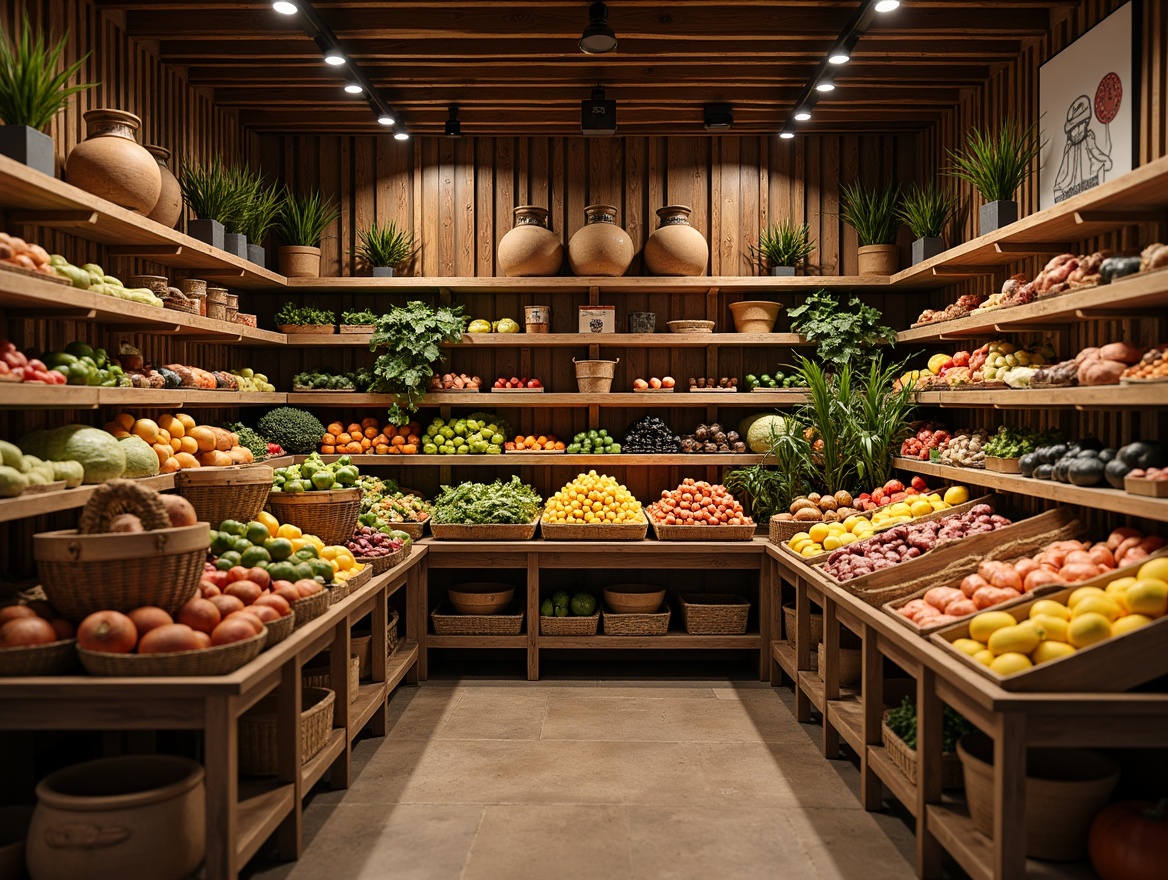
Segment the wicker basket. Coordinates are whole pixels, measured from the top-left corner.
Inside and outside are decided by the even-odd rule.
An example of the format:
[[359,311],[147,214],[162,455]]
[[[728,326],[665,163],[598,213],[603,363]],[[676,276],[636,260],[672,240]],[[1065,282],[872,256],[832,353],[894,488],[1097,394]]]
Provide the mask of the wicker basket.
[[668,633],[671,611],[668,602],[664,602],[657,613],[613,613],[602,609],[603,629],[605,635],[624,636],[664,636]]
[[247,640],[209,648],[164,654],[123,654],[96,652],[77,648],[81,663],[90,674],[121,677],[166,676],[208,676],[229,674],[254,659],[265,646],[267,633],[263,632]]
[[209,525],[204,521],[194,525],[135,533],[82,535],[75,530],[53,531],[34,535],[34,559],[48,600],[65,617],[75,623],[98,610],[129,611],[145,605],[159,606],[173,615],[197,592],[209,545]]
[[304,533],[317,536],[327,545],[343,545],[354,533],[360,511],[361,489],[341,489],[290,494],[284,493],[269,493],[267,500],[268,507],[281,523],[291,523],[299,527]]
[[[858,649],[840,647],[837,652],[838,674],[838,684],[843,687],[855,687],[860,685],[862,677],[862,651]],[[821,679],[823,676],[823,670],[825,666],[825,648],[824,643],[820,642],[817,647],[817,655],[818,669]]]
[[619,358],[615,360],[586,359],[581,361],[573,358],[579,391],[583,393],[606,393],[610,391],[616,368],[619,363]]
[[354,588],[350,580],[335,580],[332,584],[326,586],[325,591],[329,598],[329,605],[336,604],[349,596]]
[[390,607],[387,625],[387,657],[393,655],[401,644],[402,640],[398,632],[399,622],[400,618],[396,609]]
[[546,616],[542,614],[539,618],[539,630],[541,636],[593,636],[597,634],[600,620],[600,614],[599,610],[588,616],[579,616],[571,615],[566,617]]
[[687,633],[698,635],[723,635],[742,634],[746,632],[751,602],[740,596],[729,594],[701,593],[683,594],[678,595],[683,623]]
[[778,520],[776,516],[772,516],[769,522],[769,540],[776,545],[783,545],[799,532],[804,530],[809,524],[795,521],[786,521]]
[[390,524],[393,529],[404,532],[414,541],[421,539],[425,529],[426,521],[420,522],[412,522],[394,523]]
[[[796,607],[793,602],[782,606],[784,621],[784,629],[787,638],[791,643],[795,644],[798,627]],[[812,612],[810,616],[810,622],[811,644],[815,645],[821,643],[823,638],[823,615]]]
[[[915,785],[917,780],[916,751],[906,745],[902,739],[892,731],[885,719],[881,726],[882,743],[888,756],[901,771],[911,784]],[[941,767],[942,787],[946,789],[960,789],[964,787],[962,765],[956,753],[943,753]]]
[[755,534],[755,525],[726,525],[712,526],[670,525],[660,524],[650,519],[656,538],[660,541],[716,542],[752,541]]
[[497,541],[524,541],[534,539],[539,523],[538,519],[528,524],[444,524],[432,521],[430,528],[435,539],[444,540]]
[[[274,694],[264,698],[240,717],[238,724],[238,763],[240,773],[259,776],[275,775],[278,771],[278,742],[277,699]],[[301,764],[306,763],[324,748],[333,729],[335,702],[335,691],[323,688],[303,688],[302,693],[302,710],[300,714]]]
[[388,555],[373,557],[357,556],[355,560],[366,565],[372,576],[379,576],[402,562],[409,554],[410,547],[406,546]]
[[648,522],[641,523],[613,524],[574,524],[541,522],[542,537],[546,540],[561,540],[628,541],[645,540],[648,530]]
[[444,600],[432,611],[431,616],[435,635],[518,635],[522,633],[524,613],[522,609],[517,603],[503,613],[488,615],[466,615],[456,613],[449,601]]
[[191,468],[178,471],[175,479],[177,492],[192,504],[199,519],[215,526],[227,519],[236,519],[244,522],[253,521],[262,510],[269,493],[274,474],[273,468],[265,465],[246,465],[223,468]]
[[295,615],[294,629],[298,629],[313,620],[325,613],[331,603],[329,593],[327,589],[313,595],[300,599],[292,604]]
[[371,679],[372,671],[372,633],[360,635],[352,634],[350,644],[351,652],[359,658],[359,679]]
[[61,674],[70,670],[77,663],[76,639],[68,639],[45,644],[4,648],[0,648],[0,678]]
[[[323,663],[302,668],[302,685],[305,687],[332,688],[329,660],[325,651]],[[349,702],[355,702],[360,681],[360,658],[355,654],[350,654],[350,661],[348,667]]]
[[265,649],[273,646],[284,640],[295,628],[296,613],[292,610],[290,613],[273,621],[266,622],[265,626],[267,630],[268,637],[265,645]]

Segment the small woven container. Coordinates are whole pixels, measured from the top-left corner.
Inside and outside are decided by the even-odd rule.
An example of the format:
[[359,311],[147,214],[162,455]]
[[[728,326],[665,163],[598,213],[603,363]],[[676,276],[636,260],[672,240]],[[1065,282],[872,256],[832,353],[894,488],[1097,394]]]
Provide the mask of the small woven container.
[[[798,628],[796,607],[793,603],[782,605],[784,621],[784,629],[790,642],[794,645]],[[821,643],[823,638],[823,619],[822,614],[812,612],[810,616],[810,626],[811,644],[815,645]]]
[[[862,653],[860,649],[846,648],[840,647],[837,654],[838,669],[838,682],[841,687],[856,687],[861,683],[862,675]],[[817,649],[818,668],[821,679],[825,663],[825,649],[824,642],[819,642]]]
[[395,523],[391,524],[394,529],[404,532],[414,541],[419,540],[422,536],[425,529],[426,521],[420,522],[411,522]]
[[371,572],[371,576],[381,575],[404,560],[408,554],[408,548],[404,547],[385,556],[368,557],[362,556],[354,557],[356,561],[365,564]]
[[443,540],[522,541],[534,539],[540,521],[537,519],[530,524],[443,524],[431,520],[430,529],[435,539]]
[[[329,662],[326,651],[323,663],[309,667],[302,668],[302,685],[305,687],[332,688]],[[355,654],[350,654],[350,661],[348,666],[349,702],[355,702],[360,680],[360,658]]]
[[400,618],[396,609],[390,607],[387,625],[387,657],[393,655],[401,644],[402,640],[398,632]]
[[326,612],[330,604],[329,591],[325,589],[311,596],[300,599],[291,605],[295,614],[295,620],[294,629],[298,629]]
[[699,593],[683,593],[678,596],[683,622],[687,633],[698,635],[719,635],[742,634],[746,632],[750,606],[750,602],[740,596],[729,594]]
[[604,634],[618,636],[665,636],[668,632],[671,613],[669,604],[665,601],[659,611],[654,613],[632,613],[616,614],[602,609],[603,628]]
[[239,298],[238,294],[230,293],[227,294],[225,304],[228,312],[238,312],[239,306]]
[[[906,777],[911,784],[915,785],[917,780],[916,771],[916,751],[906,745],[904,741],[890,729],[885,719],[881,726],[882,743],[888,756]],[[942,777],[942,787],[946,789],[960,789],[964,787],[962,766],[957,753],[942,753],[941,773]]]
[[541,615],[539,618],[540,636],[593,636],[597,634],[600,620],[600,612],[598,610],[590,616],[580,616],[570,615],[566,617],[547,616]]
[[368,680],[372,674],[372,634],[359,635],[353,634],[350,643],[350,649],[359,659],[359,678]]
[[675,320],[667,322],[667,326],[670,332],[675,333],[712,333],[715,325],[715,321],[701,320]]
[[[238,724],[238,764],[241,773],[260,776],[275,775],[278,771],[278,744],[277,697],[269,694],[240,717]],[[335,702],[335,691],[323,688],[303,688],[302,693],[302,710],[300,714],[301,762],[306,763],[324,748],[333,729]]]
[[327,545],[342,545],[353,535],[360,512],[361,489],[342,489],[299,493],[269,493],[267,500],[268,507],[281,523],[291,523],[299,527],[304,533],[317,536]]
[[245,465],[222,468],[191,468],[178,471],[175,476],[177,492],[192,504],[199,519],[215,526],[227,519],[237,519],[244,522],[255,520],[268,496],[275,470],[268,465]]
[[374,571],[372,565],[364,564],[364,567],[355,575],[348,579],[349,589],[350,594],[370,583],[374,575]]
[[813,523],[806,523],[794,521],[779,521],[775,515],[769,520],[769,540],[776,545],[783,545],[795,535]]
[[180,293],[176,292],[168,296],[163,298],[164,308],[196,315],[201,315],[201,304],[198,299],[192,298]]
[[359,324],[353,325],[341,324],[339,327],[339,333],[343,335],[364,335],[371,334],[376,330],[376,325],[372,324]]
[[210,648],[163,654],[121,654],[96,652],[78,648],[77,652],[84,667],[90,674],[121,677],[170,676],[208,676],[228,674],[248,663],[260,653],[266,643],[267,633],[263,632],[250,639]]
[[656,537],[660,541],[715,542],[753,541],[756,528],[754,524],[744,525],[697,526],[693,525],[670,525],[660,524],[655,520],[649,519]]
[[4,648],[0,648],[0,678],[61,674],[70,670],[77,663],[76,639],[68,639],[45,644]]
[[265,649],[273,646],[284,640],[289,635],[295,630],[296,613],[292,610],[290,613],[273,621],[264,622],[268,635],[267,641],[265,644]]
[[216,288],[208,287],[206,293],[206,316],[211,319],[225,321],[226,315],[227,289],[223,288]]
[[330,605],[336,604],[346,598],[351,594],[353,588],[351,582],[344,580],[334,580],[334,582],[326,587],[325,591],[328,596]]
[[619,524],[583,524],[549,523],[545,521],[540,523],[544,540],[565,540],[626,541],[645,540],[648,530],[648,522]]
[[431,617],[435,634],[442,635],[518,635],[522,633],[524,612],[515,605],[508,611],[499,614],[485,615],[466,615],[456,613],[449,601],[444,600],[432,612]]
[[129,611],[145,605],[159,606],[173,615],[197,592],[209,545],[209,523],[201,522],[191,526],[121,534],[79,534],[75,529],[34,534],[34,556],[45,593],[52,605],[65,617],[75,623],[100,610]]

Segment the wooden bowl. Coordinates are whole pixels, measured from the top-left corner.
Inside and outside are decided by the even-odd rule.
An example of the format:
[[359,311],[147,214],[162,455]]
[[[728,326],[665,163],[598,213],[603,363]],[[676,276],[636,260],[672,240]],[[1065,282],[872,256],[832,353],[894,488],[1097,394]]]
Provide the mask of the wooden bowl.
[[507,608],[513,600],[515,589],[507,584],[482,582],[484,583],[467,583],[448,590],[448,598],[458,613],[485,615],[496,614]]
[[603,594],[606,606],[611,613],[654,613],[660,608],[665,596],[665,590],[655,588],[649,585],[625,584],[604,589]]
[[715,321],[701,320],[674,320],[667,322],[669,331],[675,333],[712,333],[715,325]]

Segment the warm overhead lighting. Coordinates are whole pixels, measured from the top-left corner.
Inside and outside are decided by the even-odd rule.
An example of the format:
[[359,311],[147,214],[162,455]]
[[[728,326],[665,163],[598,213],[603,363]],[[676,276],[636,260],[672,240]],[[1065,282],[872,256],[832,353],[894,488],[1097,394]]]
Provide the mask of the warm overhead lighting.
[[812,115],[809,109],[800,109],[794,113],[793,118],[797,121],[807,121],[811,119]]
[[445,135],[448,137],[457,138],[461,137],[461,123],[458,119],[458,107],[453,105],[448,108],[449,112],[449,118],[445,123]]
[[400,141],[404,141],[409,139],[409,134],[404,131],[399,131],[394,134],[394,138]]
[[288,0],[276,0],[272,5],[273,9],[277,12],[284,15],[295,15],[299,10],[295,3],[291,2]]
[[361,94],[364,90],[360,84],[355,82],[349,82],[344,87],[344,92],[351,94]]
[[325,62],[332,66],[339,66],[345,64],[346,60],[340,50],[325,34],[321,33],[316,35],[314,39],[315,43],[323,54]]
[[794,131],[787,129],[783,129],[779,134],[780,139],[793,139],[795,135]]
[[823,80],[816,84],[815,89],[820,92],[830,92],[834,90],[835,86],[833,82],[829,80]]
[[393,126],[396,120],[390,113],[380,113],[377,120],[379,124],[386,126]]
[[850,52],[845,48],[841,46],[834,49],[828,57],[829,64],[840,65],[848,63],[851,59]]
[[611,51],[617,47],[618,43],[617,37],[607,22],[608,13],[606,4],[599,2],[591,4],[589,11],[589,23],[584,30],[578,44],[581,51],[587,54],[602,54]]
[[885,13],[890,12],[898,8],[900,4],[899,0],[878,0],[875,6],[875,11],[879,13]]

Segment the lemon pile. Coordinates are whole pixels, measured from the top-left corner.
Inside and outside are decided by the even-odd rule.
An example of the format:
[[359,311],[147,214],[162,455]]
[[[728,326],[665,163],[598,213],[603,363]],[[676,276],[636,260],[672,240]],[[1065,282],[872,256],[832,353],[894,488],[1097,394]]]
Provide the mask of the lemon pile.
[[598,474],[594,469],[585,474],[581,474],[548,499],[542,518],[543,522],[557,524],[602,524],[641,523],[645,522],[640,503],[625,486],[612,477]]
[[805,557],[809,557],[828,552],[869,537],[874,533],[874,526],[868,518],[859,516],[849,516],[842,522],[825,523],[821,522],[814,523],[807,532],[796,533],[786,544],[791,550]]
[[1076,588],[1067,598],[1066,603],[1053,599],[1040,599],[1032,605],[1027,619],[1020,622],[1006,611],[986,611],[971,618],[968,638],[956,639],[953,646],[1001,675],[1008,675],[1068,655],[1101,641],[1128,633],[1168,614],[1168,556],[1146,561],[1135,577],[1116,578],[1103,589],[1092,586]]
[[878,528],[904,523],[918,517],[945,510],[968,500],[968,491],[961,487],[953,487],[962,489],[963,495],[951,491],[946,493],[954,498],[960,497],[961,501],[949,501],[937,493],[918,496],[910,500],[893,503],[875,510],[872,515],[871,523]]

